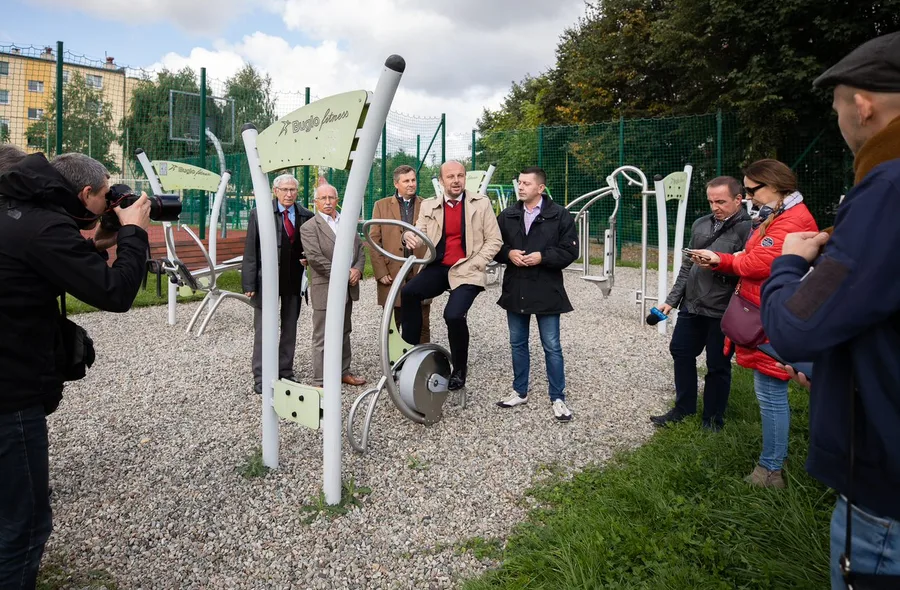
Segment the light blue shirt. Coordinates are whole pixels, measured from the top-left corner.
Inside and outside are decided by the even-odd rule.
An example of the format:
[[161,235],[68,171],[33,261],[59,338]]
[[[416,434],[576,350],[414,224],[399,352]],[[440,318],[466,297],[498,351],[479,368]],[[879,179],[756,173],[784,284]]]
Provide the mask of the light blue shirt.
[[[296,228],[295,215],[295,209],[292,205],[288,210],[288,217],[290,220],[292,225]],[[283,213],[285,208],[279,201],[277,204],[279,214],[283,217]]]

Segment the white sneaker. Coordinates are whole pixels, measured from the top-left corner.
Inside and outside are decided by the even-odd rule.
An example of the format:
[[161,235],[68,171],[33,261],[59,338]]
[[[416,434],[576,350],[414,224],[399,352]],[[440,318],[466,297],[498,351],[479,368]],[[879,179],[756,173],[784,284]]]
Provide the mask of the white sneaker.
[[572,414],[564,401],[559,399],[552,402],[552,408],[554,415],[555,419],[559,421],[568,421],[572,420]]
[[527,397],[520,397],[518,393],[513,392],[509,397],[496,403],[496,405],[502,408],[509,408],[528,403],[527,402]]

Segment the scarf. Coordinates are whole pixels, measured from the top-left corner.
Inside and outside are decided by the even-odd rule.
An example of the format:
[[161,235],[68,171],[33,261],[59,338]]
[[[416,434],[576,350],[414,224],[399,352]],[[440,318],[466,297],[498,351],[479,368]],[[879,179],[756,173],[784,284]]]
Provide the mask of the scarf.
[[855,184],[859,184],[873,168],[887,161],[900,158],[900,116],[890,122],[887,126],[865,142],[854,159]]
[[799,191],[795,191],[783,198],[781,206],[779,207],[777,211],[768,205],[765,205],[760,208],[756,216],[752,217],[752,227],[756,228],[771,215],[774,213],[777,215],[789,209],[803,201],[803,196]]

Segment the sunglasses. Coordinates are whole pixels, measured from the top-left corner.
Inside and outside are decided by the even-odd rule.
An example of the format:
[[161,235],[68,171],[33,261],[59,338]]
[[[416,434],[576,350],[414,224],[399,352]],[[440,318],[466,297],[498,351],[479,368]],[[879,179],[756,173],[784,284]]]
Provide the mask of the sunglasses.
[[742,187],[745,194],[751,197],[755,196],[755,193],[760,189],[766,186],[765,182],[760,184],[754,187],[750,187],[744,186]]

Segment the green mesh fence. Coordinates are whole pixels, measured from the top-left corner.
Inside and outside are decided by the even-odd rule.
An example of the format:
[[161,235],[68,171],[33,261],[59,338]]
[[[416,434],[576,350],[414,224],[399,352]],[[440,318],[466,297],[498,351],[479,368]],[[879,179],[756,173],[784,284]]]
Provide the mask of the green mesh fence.
[[[204,87],[194,70],[149,72],[91,59],[48,45],[28,46],[0,45],[0,141],[11,142],[34,152],[80,151],[105,163],[117,181],[125,182],[139,190],[150,190],[133,153],[141,147],[151,159],[186,162],[220,173],[222,165],[212,144],[201,140],[201,120],[222,142],[226,169],[233,173],[226,200],[227,228],[243,229],[253,204],[252,184],[240,135],[242,125],[251,121],[259,130],[318,97],[308,88],[276,93],[271,90],[271,82],[247,67],[226,80],[207,77]],[[688,222],[707,212],[704,184],[721,173],[740,177],[740,165],[746,161],[746,145],[737,116],[731,113],[652,119],[635,119],[573,127],[548,127],[501,132],[478,136],[474,132],[447,134],[444,116],[422,117],[390,112],[367,185],[363,218],[369,217],[375,200],[393,193],[392,170],[403,163],[418,169],[420,194],[433,196],[432,180],[443,160],[457,159],[471,169],[485,170],[491,163],[497,166],[490,193],[512,195],[514,178],[521,167],[537,164],[547,170],[549,192],[561,204],[604,185],[606,176],[622,163],[639,167],[650,180],[693,165]],[[795,168],[808,203],[821,227],[831,224],[838,199],[852,185],[851,157],[832,119],[825,119],[814,136],[794,136],[786,145],[778,146],[776,156]],[[619,253],[624,258],[633,260],[641,235],[640,198],[631,187],[625,187],[618,219]],[[300,201],[312,207],[311,197],[320,175],[344,193],[347,171],[302,168],[289,170],[300,181]],[[211,204],[207,193],[185,191],[183,221],[205,231]],[[601,236],[613,203],[601,201],[591,212],[592,235]],[[649,206],[650,244],[656,244],[655,206]],[[60,110],[55,97],[59,81],[64,104]]]
[[[476,138],[475,167],[479,169],[495,164],[494,184],[511,193],[513,179],[521,167],[540,165],[548,174],[548,188],[555,201],[565,204],[583,194],[606,186],[606,177],[615,169],[624,164],[636,166],[644,172],[651,186],[655,175],[665,176],[690,164],[693,168],[688,205],[687,228],[694,219],[708,213],[704,184],[718,175],[732,175],[742,181],[741,166],[746,160],[737,115],[727,113],[653,119],[628,119],[586,126],[550,127],[490,133]],[[833,121],[825,120],[820,133],[813,137],[795,137],[778,156],[797,172],[806,201],[821,226],[831,225],[838,199],[852,183],[850,172],[852,159]],[[634,262],[639,261],[641,234],[641,198],[637,189],[620,182],[622,199],[617,217],[619,256]],[[591,234],[598,242],[613,207],[612,199],[603,199],[590,209]],[[655,201],[648,201],[648,243],[654,247],[657,241]],[[673,201],[666,207],[671,245],[674,236],[674,220],[677,204]]]

